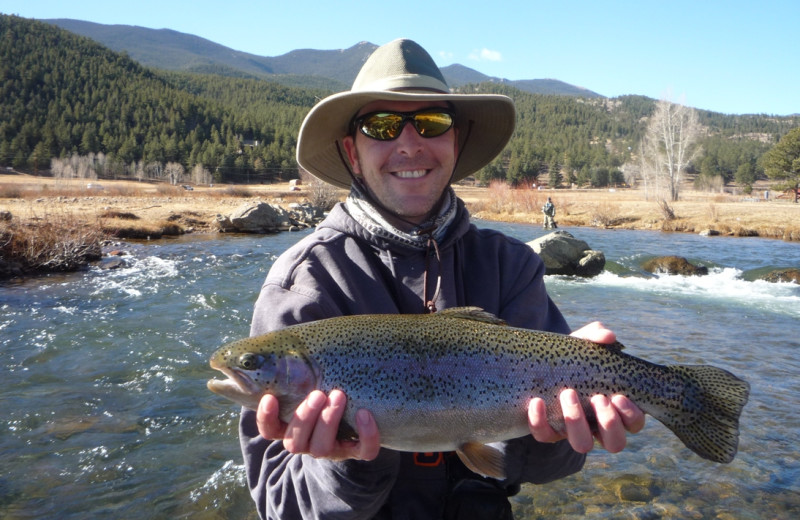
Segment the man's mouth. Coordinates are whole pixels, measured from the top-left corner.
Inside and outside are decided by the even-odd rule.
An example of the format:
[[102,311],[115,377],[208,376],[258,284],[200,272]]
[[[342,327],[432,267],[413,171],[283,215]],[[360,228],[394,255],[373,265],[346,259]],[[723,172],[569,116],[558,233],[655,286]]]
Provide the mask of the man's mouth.
[[404,179],[409,179],[420,178],[424,176],[428,173],[428,170],[421,169],[419,170],[411,170],[399,171],[391,172],[393,176]]

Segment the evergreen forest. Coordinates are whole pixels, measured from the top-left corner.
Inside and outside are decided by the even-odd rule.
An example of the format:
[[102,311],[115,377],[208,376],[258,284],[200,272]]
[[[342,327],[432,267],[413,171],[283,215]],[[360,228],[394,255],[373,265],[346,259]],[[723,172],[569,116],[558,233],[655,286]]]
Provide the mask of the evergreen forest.
[[[98,177],[133,177],[135,171],[162,172],[163,168],[145,168],[149,165],[179,164],[186,172],[199,167],[207,171],[214,182],[257,183],[298,177],[294,146],[302,119],[315,102],[333,92],[312,86],[286,86],[241,74],[173,72],[143,67],[123,53],[114,52],[90,40],[45,23],[13,16],[0,15],[0,165],[22,171],[49,172],[52,159],[80,156],[103,157]],[[506,94],[514,99],[518,110],[517,131],[500,157],[476,175],[479,180],[503,179],[513,184],[532,183],[605,186],[624,182],[626,165],[636,164],[637,148],[656,101],[635,94],[611,99],[532,94],[498,83],[482,83],[459,87],[458,91]],[[764,174],[759,159],[792,128],[800,127],[800,116],[729,115],[698,110],[704,129],[701,151],[690,166],[698,178],[715,178],[747,185]]]

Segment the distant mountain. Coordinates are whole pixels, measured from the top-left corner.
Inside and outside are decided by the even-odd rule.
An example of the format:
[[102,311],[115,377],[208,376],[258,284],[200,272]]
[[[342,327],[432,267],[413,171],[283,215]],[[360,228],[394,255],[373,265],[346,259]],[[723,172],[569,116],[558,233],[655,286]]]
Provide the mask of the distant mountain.
[[[210,73],[232,76],[249,76],[265,78],[288,85],[315,88],[324,88],[335,91],[349,88],[367,57],[378,47],[374,43],[362,42],[344,50],[325,50],[299,49],[277,57],[265,57],[234,50],[202,38],[168,29],[154,29],[125,25],[107,25],[71,19],[52,19],[43,21],[92,39],[115,51],[127,53],[131,58],[146,66],[163,69]],[[575,96],[591,98],[602,97],[600,94],[553,79],[511,80],[488,76],[466,66],[455,64],[441,69],[451,88],[468,84],[488,82],[504,84],[529,93]]]
[[569,84],[558,80],[550,79],[516,80],[510,80],[488,76],[465,66],[456,64],[441,68],[448,83],[452,88],[468,84],[488,82],[503,84],[526,92],[538,94],[563,95],[590,98],[598,98],[603,96],[587,89]]

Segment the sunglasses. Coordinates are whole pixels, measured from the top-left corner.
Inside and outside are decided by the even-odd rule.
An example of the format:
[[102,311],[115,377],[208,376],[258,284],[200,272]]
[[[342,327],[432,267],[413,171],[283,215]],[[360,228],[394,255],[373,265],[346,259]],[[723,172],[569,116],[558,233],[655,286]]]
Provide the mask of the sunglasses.
[[454,112],[447,108],[434,107],[412,112],[402,112],[378,111],[365,114],[357,117],[353,120],[351,134],[357,130],[366,136],[379,141],[387,141],[397,139],[401,134],[406,124],[410,121],[420,136],[427,138],[432,138],[440,136],[447,132],[454,124]]

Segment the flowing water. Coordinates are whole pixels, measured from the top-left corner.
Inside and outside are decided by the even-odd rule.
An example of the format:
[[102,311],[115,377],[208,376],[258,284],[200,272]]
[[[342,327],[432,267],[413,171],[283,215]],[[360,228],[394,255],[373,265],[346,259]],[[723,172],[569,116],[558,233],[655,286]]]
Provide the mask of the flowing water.
[[[244,480],[236,433],[238,407],[207,391],[205,381],[215,375],[206,360],[219,345],[246,335],[254,299],[272,261],[305,233],[264,236],[203,236],[125,245],[128,268],[110,271],[94,268],[82,273],[48,277],[0,286],[0,518],[213,518],[248,519],[256,517]],[[547,276],[547,288],[574,328],[598,318],[615,331],[630,353],[660,363],[712,363],[746,378],[752,385],[751,399],[742,416],[739,454],[731,465],[713,464],[692,454],[653,418],[620,455],[593,450],[582,473],[547,485],[526,487],[513,501],[517,518],[794,518],[800,508],[800,418],[800,285],[757,282],[754,277],[770,268],[800,266],[800,244],[749,238],[702,237],[650,232],[573,229],[569,232],[607,254],[606,272],[590,280]],[[707,277],[649,276],[639,268],[643,259],[675,253],[711,269]],[[527,241],[544,233],[534,226],[481,222]]]

